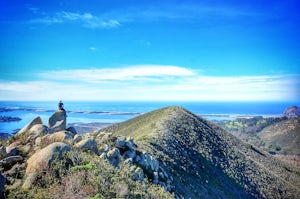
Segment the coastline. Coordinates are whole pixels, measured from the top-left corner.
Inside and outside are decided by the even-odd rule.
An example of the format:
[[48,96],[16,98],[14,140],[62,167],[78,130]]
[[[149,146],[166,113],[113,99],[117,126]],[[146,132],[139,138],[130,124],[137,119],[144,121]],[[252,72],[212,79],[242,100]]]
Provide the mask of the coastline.
[[[283,117],[282,112],[290,105],[294,105],[294,103],[288,103],[260,102],[262,103],[254,102],[253,103],[247,102],[226,102],[222,103],[218,102],[65,102],[65,107],[68,117],[68,124],[75,124],[83,128],[81,128],[85,132],[89,130],[99,129],[108,124],[115,124],[135,117],[157,109],[173,105],[182,107],[210,121],[235,120],[241,118],[250,118],[263,116],[263,118],[278,117]],[[0,101],[0,116],[9,117],[18,117],[22,119],[21,121],[11,122],[0,122],[0,133],[13,133],[27,124],[39,115],[46,124],[51,114],[55,112],[57,107],[57,102],[26,102],[14,101],[8,102]]]

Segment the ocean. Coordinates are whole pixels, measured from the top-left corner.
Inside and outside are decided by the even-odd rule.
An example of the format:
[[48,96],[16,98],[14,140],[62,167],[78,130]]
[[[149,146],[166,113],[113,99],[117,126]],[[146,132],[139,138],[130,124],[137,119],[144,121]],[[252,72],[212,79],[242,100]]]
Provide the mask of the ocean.
[[[286,108],[295,105],[299,106],[299,103],[283,102],[88,102],[68,101],[64,101],[64,106],[67,112],[67,123],[90,123],[94,122],[103,123],[116,123],[121,122],[156,109],[174,105],[182,107],[209,120],[232,120],[237,116],[278,116],[282,114]],[[58,102],[32,102],[10,101],[0,101],[0,116],[20,117],[22,120],[14,122],[0,122],[0,133],[12,133],[23,127],[37,116],[41,116],[43,123],[47,125],[49,117],[57,110]]]

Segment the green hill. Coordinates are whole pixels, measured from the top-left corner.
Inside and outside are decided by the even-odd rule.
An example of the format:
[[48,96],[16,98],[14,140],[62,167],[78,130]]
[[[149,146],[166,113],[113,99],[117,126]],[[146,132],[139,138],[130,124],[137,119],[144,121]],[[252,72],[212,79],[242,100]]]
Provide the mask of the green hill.
[[300,171],[274,158],[269,154],[253,146],[242,141],[221,128],[202,118],[197,116],[186,110],[179,107],[167,107],[135,118],[103,129],[99,132],[107,132],[134,137],[137,141],[138,145],[143,147],[139,150],[147,150],[149,153],[160,161],[166,171],[172,175],[175,187],[174,191],[176,195],[180,195],[186,198],[292,198],[299,198],[300,194]]

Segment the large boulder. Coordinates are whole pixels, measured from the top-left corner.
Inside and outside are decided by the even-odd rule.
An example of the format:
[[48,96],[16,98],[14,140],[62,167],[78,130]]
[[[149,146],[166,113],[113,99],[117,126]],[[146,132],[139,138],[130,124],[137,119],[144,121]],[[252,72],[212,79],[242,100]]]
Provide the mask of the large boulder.
[[29,134],[27,139],[30,140],[35,140],[39,135],[43,134],[47,134],[51,132],[51,130],[46,126],[42,124],[37,124],[33,126],[29,129],[30,134]]
[[111,149],[109,152],[108,150],[107,157],[108,159],[111,164],[116,167],[119,165],[120,159],[120,153],[119,149],[115,148]]
[[48,137],[48,139],[53,140],[55,142],[61,142],[69,140],[73,140],[74,134],[71,132],[63,130],[64,131],[59,131],[52,134]]
[[26,177],[23,187],[25,189],[30,189],[36,180],[38,172],[42,172],[43,170],[44,169],[49,167],[54,159],[56,158],[60,158],[62,156],[63,152],[69,151],[72,149],[67,144],[59,142],[55,142],[42,149],[34,154],[27,160]]
[[21,135],[29,131],[34,125],[39,124],[43,124],[42,121],[42,120],[39,116],[37,117],[29,123],[19,131],[18,132],[16,135],[17,136]]
[[75,144],[74,147],[82,150],[88,150],[96,154],[98,154],[98,145],[95,139],[91,138],[89,138],[84,140],[83,140]]
[[42,166],[49,166],[52,161],[57,157],[60,157],[64,151],[70,151],[71,147],[66,144],[61,142],[55,142],[51,144],[32,155],[27,161],[26,175],[30,174],[30,173],[42,171],[40,170],[43,169]]
[[59,131],[65,130],[66,128],[66,112],[63,110],[59,110],[55,112],[49,119],[48,124],[49,128],[53,130],[54,132]]

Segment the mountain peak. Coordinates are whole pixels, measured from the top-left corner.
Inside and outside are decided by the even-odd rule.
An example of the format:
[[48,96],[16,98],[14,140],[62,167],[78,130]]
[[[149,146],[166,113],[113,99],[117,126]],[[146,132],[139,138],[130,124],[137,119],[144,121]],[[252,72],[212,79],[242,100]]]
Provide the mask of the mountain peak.
[[249,144],[245,143],[219,127],[181,107],[172,106],[150,112],[124,122],[109,127],[101,130],[107,132],[134,137],[142,148],[146,150],[161,162],[165,170],[174,177],[175,194],[185,197],[200,198],[214,197],[219,198],[226,198],[237,197],[250,198],[254,197],[265,198],[292,197],[299,194],[299,171],[292,168],[277,160],[267,153]]

